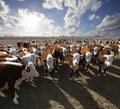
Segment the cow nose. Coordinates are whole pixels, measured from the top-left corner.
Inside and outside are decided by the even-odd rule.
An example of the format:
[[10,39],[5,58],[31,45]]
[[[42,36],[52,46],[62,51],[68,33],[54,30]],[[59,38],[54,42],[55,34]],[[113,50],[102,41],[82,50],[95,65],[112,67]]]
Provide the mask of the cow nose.
[[37,71],[35,77],[38,77],[39,75],[39,73]]
[[80,64],[77,62],[75,62],[75,65],[78,66]]
[[25,70],[26,68],[26,72],[30,72],[30,67],[26,66]]

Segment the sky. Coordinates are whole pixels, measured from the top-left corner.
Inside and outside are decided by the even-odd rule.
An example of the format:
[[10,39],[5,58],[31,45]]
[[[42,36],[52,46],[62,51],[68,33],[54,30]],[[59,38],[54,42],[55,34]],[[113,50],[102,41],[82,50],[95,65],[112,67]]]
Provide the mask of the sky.
[[120,36],[120,0],[0,0],[0,36],[12,36],[10,35],[17,36],[109,36],[107,37],[116,36]]

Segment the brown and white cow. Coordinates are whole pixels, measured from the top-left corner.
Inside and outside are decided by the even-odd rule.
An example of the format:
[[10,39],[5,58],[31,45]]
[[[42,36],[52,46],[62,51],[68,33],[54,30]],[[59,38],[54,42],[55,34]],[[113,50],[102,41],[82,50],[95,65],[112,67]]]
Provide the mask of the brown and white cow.
[[113,55],[111,55],[110,49],[106,48],[104,48],[104,49],[100,51],[98,56],[99,60],[98,63],[99,61],[99,70],[98,75],[99,77],[103,69],[103,76],[106,76],[106,74],[105,74],[108,67],[112,65],[113,59]]
[[24,64],[14,62],[10,62],[6,61],[4,62],[0,62],[0,89],[3,89],[1,88],[5,89],[3,88],[7,83],[9,87],[12,91],[12,93],[11,93],[13,97],[13,103],[18,104],[19,103],[17,99],[19,97],[16,92],[15,87],[16,81],[22,77],[22,71],[27,68]]
[[81,55],[80,54],[77,49],[73,49],[67,56],[67,61],[69,66],[70,74],[69,79],[71,80],[73,78],[73,74],[76,73],[76,79],[78,79],[78,75],[80,64]]
[[24,64],[29,65],[31,70],[30,71],[28,77],[24,78],[30,80],[31,80],[35,77],[38,77],[39,75],[38,71],[36,70],[37,60],[39,56],[33,53],[28,52],[30,51],[24,50],[26,51],[20,50],[17,56],[22,60]]
[[116,44],[112,43],[108,45],[110,46],[112,52],[114,53],[114,58],[117,58],[119,53],[119,46]]
[[53,49],[52,48],[48,48],[44,51],[43,52],[40,57],[41,66],[42,66],[45,72],[44,72],[46,76],[48,73],[51,73],[51,76],[53,76],[53,70],[55,66],[54,65],[54,59],[52,55]]
[[83,71],[85,71],[85,67],[87,71],[89,66],[89,65],[91,62],[92,55],[91,50],[90,48],[86,47],[82,47],[80,51],[80,54],[83,56],[81,64],[83,68]]

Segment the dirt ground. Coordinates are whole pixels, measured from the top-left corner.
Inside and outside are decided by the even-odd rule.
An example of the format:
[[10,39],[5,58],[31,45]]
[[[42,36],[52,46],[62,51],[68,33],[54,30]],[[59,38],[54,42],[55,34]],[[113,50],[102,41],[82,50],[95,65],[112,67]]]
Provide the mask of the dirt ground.
[[[107,75],[106,77],[100,76],[102,77],[97,77],[96,74],[98,71],[98,67],[97,65],[93,65],[91,64],[89,69],[88,72],[82,72],[82,69],[79,73],[79,77],[78,81],[74,80],[69,80],[68,77],[69,73],[68,66],[66,63],[64,65],[60,65],[58,66],[60,67],[55,69],[54,74],[55,78],[53,80],[49,75],[48,77],[44,77],[43,73],[43,69],[39,66],[37,69],[40,74],[40,76],[34,80],[34,83],[23,82],[20,86],[21,89],[16,93],[18,93],[20,98],[19,97],[20,104],[16,105],[11,102],[10,92],[11,91],[7,90],[0,92],[0,109],[120,109],[120,58],[116,60],[114,60],[113,65],[106,71]],[[6,39],[0,39],[0,43],[9,44],[16,46],[16,41],[21,40],[21,39],[10,39],[4,40]],[[23,39],[24,40],[30,40],[28,39]]]

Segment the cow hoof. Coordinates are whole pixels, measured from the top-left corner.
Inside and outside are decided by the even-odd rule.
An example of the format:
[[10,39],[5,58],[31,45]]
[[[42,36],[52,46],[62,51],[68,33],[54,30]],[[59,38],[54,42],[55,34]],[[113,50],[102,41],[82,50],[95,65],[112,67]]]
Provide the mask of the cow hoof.
[[19,90],[20,90],[20,87],[17,86],[16,89]]
[[20,103],[16,100],[18,99],[13,99],[13,103],[15,104],[19,104]]
[[103,76],[106,76],[106,74],[103,74]]
[[98,77],[100,77],[100,74],[97,74]]
[[74,79],[77,81],[78,81],[78,78]]
[[72,80],[71,76],[70,78],[69,76],[69,80]]

